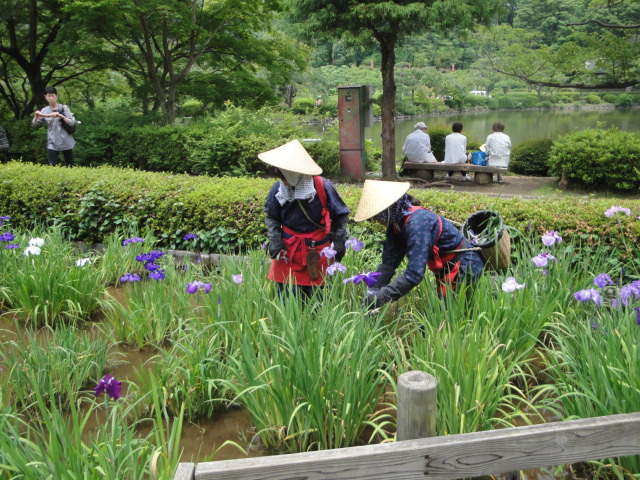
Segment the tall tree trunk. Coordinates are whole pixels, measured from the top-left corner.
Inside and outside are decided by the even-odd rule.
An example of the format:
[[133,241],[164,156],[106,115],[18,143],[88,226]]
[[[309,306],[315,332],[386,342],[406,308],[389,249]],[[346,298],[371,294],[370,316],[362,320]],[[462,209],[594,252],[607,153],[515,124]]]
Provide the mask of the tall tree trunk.
[[394,75],[395,59],[395,45],[398,28],[397,24],[392,24],[390,32],[386,32],[375,35],[380,44],[382,59],[381,69],[383,90],[381,112],[382,134],[381,132],[383,153],[382,158],[382,180],[387,180],[391,181],[396,180],[395,147],[394,104],[395,104],[396,88]]

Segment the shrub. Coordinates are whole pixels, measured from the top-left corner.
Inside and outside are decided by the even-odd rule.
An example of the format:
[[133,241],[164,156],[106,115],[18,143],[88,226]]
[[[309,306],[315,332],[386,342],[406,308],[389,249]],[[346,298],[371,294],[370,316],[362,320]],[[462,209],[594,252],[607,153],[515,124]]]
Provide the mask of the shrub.
[[548,158],[550,149],[553,143],[553,138],[540,138],[527,141],[520,144],[512,150],[509,169],[515,173],[524,175],[539,176],[547,176],[549,172]]
[[554,143],[551,149],[549,160],[552,172],[556,174],[564,173],[567,179],[576,181],[586,186],[609,188],[616,190],[632,190],[640,188],[640,138],[640,134],[633,132],[624,132],[613,128],[606,130],[595,129],[571,133],[558,138]]
[[[295,138],[303,138],[307,132],[300,124],[299,117],[288,112],[275,111],[268,109],[256,112],[228,106],[226,110],[209,117],[181,125],[155,125],[153,119],[125,115],[126,121],[117,118],[119,108],[92,113],[83,124],[82,135],[77,135],[74,156],[77,165],[86,166],[111,165],[145,170],[204,175],[224,175],[237,176],[261,174],[265,172],[265,165],[256,158],[259,152],[274,148]],[[36,132],[25,123],[14,131],[21,136],[12,150],[25,152],[25,160],[45,162],[46,158],[44,131]],[[335,163],[337,156],[320,164],[325,168]]]
[[618,96],[615,102],[615,105],[619,107],[629,107],[633,105],[634,104],[634,100],[632,96],[628,94],[623,94]]
[[603,96],[603,100],[608,103],[615,104],[617,100],[618,96],[617,94],[606,94]]
[[592,94],[588,95],[587,95],[585,99],[588,104],[599,104],[601,103],[601,99],[598,95]]
[[[265,241],[266,233],[263,210],[266,193],[275,179],[190,177],[186,175],[172,175],[109,167],[69,169],[12,162],[0,166],[0,215],[10,215],[13,228],[29,227],[36,223],[64,223],[70,238],[78,240],[79,231],[74,225],[83,222],[79,212],[83,206],[87,215],[92,216],[92,211],[101,212],[102,206],[83,203],[81,199],[100,191],[112,199],[109,225],[116,229],[123,224],[139,231],[135,235],[150,234],[160,239],[159,247],[180,248],[187,246],[181,238],[189,231],[202,236],[202,242],[197,244],[198,250],[204,252],[223,252],[258,247]],[[640,237],[640,223],[633,217],[622,225],[614,227],[602,213],[612,205],[609,199],[576,203],[574,199],[554,200],[495,199],[477,195],[424,190],[413,192],[424,205],[453,220],[463,222],[471,212],[484,209],[498,210],[507,224],[524,231],[530,228],[535,231],[560,230],[568,240],[573,237],[618,246],[624,245],[625,239]],[[360,187],[355,185],[336,185],[348,208],[354,213],[360,197]],[[93,215],[99,222],[86,222],[82,234],[87,238],[97,238],[107,233],[100,223],[98,215]],[[637,209],[634,201],[616,200],[617,204]],[[619,168],[625,173],[634,171],[626,165]]]
[[292,108],[293,113],[298,114],[306,114],[316,109],[316,104],[314,99],[310,98],[296,98],[293,103]]
[[499,108],[515,109],[520,108],[529,108],[535,106],[537,101],[534,96],[524,95],[505,95],[497,99]]
[[450,127],[435,126],[437,127],[430,127],[427,132],[430,137],[432,151],[438,161],[443,161],[445,152],[445,137],[453,132]]

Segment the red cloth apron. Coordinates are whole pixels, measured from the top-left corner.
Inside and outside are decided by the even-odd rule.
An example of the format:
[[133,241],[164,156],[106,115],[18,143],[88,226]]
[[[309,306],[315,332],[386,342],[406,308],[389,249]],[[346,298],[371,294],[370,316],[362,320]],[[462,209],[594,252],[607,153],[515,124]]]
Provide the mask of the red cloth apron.
[[328,262],[327,258],[320,254],[319,260],[319,269],[320,275],[318,279],[312,280],[307,271],[307,255],[311,242],[316,242],[315,248],[319,254],[324,247],[330,246],[330,240],[319,243],[328,237],[331,227],[330,213],[327,207],[326,194],[321,176],[314,176],[314,186],[322,206],[322,218],[320,223],[322,227],[307,233],[298,233],[284,226],[282,231],[292,236],[283,239],[287,253],[285,260],[272,260],[268,279],[280,283],[287,283],[291,282],[296,285],[317,286],[324,284],[324,275]]
[[[455,280],[459,272],[460,264],[460,260],[454,263],[450,263],[456,258],[456,253],[446,253],[440,254],[439,247],[437,244],[442,232],[442,218],[437,216],[439,224],[439,230],[436,242],[432,247],[430,255],[431,259],[427,261],[427,266],[434,274],[438,282],[438,289],[443,298],[446,296],[448,287],[455,291],[456,284]],[[411,206],[411,214],[419,209],[429,210],[419,206]],[[411,215],[410,213],[404,220],[405,226]],[[461,248],[464,242],[464,239],[455,249]]]

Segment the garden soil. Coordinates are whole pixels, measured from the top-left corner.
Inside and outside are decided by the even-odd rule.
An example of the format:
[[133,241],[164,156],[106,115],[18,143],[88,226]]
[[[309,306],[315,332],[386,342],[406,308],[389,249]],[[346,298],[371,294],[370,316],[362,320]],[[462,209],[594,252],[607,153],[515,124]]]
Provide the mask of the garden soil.
[[405,177],[400,177],[399,180],[404,181],[411,181],[412,188],[425,189],[436,189],[444,191],[451,191],[502,197],[505,198],[517,197],[528,198],[537,198],[549,195],[550,191],[557,189],[558,181],[558,177],[534,177],[511,175],[507,175],[503,176],[504,183],[500,184],[496,182],[489,184],[476,184],[473,180],[466,182],[461,181],[460,175],[457,172],[452,180],[444,180],[444,173],[440,174],[437,171],[435,180],[429,181],[415,178]]

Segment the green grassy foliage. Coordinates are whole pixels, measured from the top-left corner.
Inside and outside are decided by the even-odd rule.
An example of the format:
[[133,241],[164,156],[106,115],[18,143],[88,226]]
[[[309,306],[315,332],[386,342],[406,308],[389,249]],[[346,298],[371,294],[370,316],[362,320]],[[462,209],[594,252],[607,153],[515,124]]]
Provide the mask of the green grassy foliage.
[[[92,263],[91,257],[82,257],[72,250],[71,245],[63,241],[59,230],[53,230],[41,239],[44,243],[37,254],[26,255],[27,244],[30,240],[25,237],[15,237],[14,242],[23,245],[17,249],[0,249],[0,264],[12,270],[5,270],[1,277],[5,289],[1,292],[7,307],[22,318],[35,325],[49,325],[61,322],[68,322],[72,323],[88,319],[101,308],[105,284],[99,270]],[[10,276],[7,271],[13,271]],[[78,261],[84,263],[79,266]]]
[[[88,478],[149,478],[156,465],[158,478],[169,479],[180,457],[178,442],[183,417],[195,422],[220,415],[222,407],[236,405],[246,408],[262,444],[273,450],[292,452],[341,447],[393,439],[396,377],[409,370],[426,370],[438,379],[438,435],[493,429],[540,421],[543,411],[565,420],[634,411],[640,397],[638,359],[640,293],[629,295],[627,305],[610,301],[621,294],[620,287],[640,278],[637,246],[623,243],[618,247],[569,238],[561,228],[562,243],[544,247],[539,236],[546,228],[540,223],[531,229],[510,230],[514,243],[511,267],[503,271],[484,274],[474,286],[466,285],[440,301],[431,274],[405,297],[370,315],[361,303],[367,286],[342,281],[353,274],[374,270],[379,260],[380,230],[354,226],[354,234],[366,243],[362,252],[349,249],[342,262],[348,271],[326,277],[326,287],[309,300],[279,295],[266,277],[269,264],[262,250],[254,250],[246,257],[227,257],[216,269],[188,263],[186,271],[162,256],[157,262],[167,271],[165,280],[151,281],[141,269],[142,281],[117,289],[119,305],[97,329],[84,330],[78,325],[56,325],[39,332],[18,324],[19,337],[0,342],[0,465],[33,478],[65,478],[61,471]],[[104,404],[89,391],[115,360],[115,347],[121,341],[153,349],[155,355],[123,390],[123,398]],[[124,260],[155,248],[155,238],[123,246],[122,235],[108,238],[104,255],[92,264],[104,282],[113,284],[124,268],[140,267]],[[593,278],[605,272],[621,284],[605,288],[603,306],[577,302],[574,292],[593,287]],[[624,471],[637,472],[639,456],[595,462],[587,468],[619,479]],[[636,210],[631,218],[620,212],[602,222],[611,230],[638,227]],[[196,280],[211,284],[211,290],[189,295],[184,286]],[[453,196],[421,192],[424,201],[452,203]],[[545,250],[556,258],[540,268],[530,260]],[[501,286],[512,275],[524,288],[508,293]],[[24,266],[5,262],[9,278]],[[343,190],[350,204],[358,194],[356,187]],[[48,254],[65,258],[65,246],[59,245]],[[617,248],[629,250],[629,258],[623,262]],[[503,203],[495,202],[491,208],[502,212]]]
[[624,132],[613,128],[606,130],[595,129],[572,133],[559,137],[554,143],[550,153],[549,160],[552,171],[556,174],[564,173],[568,179],[589,187],[604,188],[625,191],[637,191],[640,186],[640,134],[633,132]]

